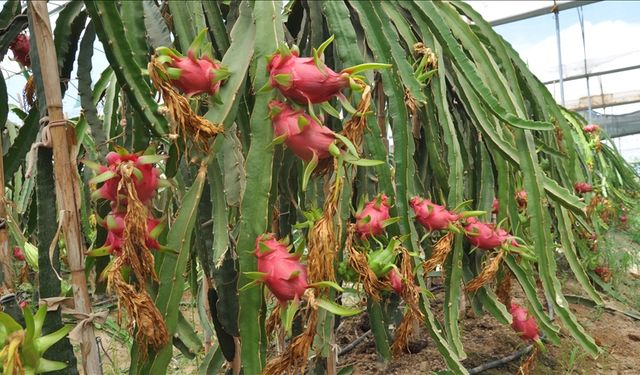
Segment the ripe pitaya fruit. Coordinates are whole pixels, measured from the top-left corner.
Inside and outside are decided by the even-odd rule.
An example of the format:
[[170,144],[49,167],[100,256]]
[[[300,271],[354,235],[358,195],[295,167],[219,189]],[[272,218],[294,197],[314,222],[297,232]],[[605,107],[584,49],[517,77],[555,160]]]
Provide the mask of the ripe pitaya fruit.
[[312,57],[299,57],[297,51],[287,51],[283,52],[277,51],[270,59],[267,66],[270,76],[270,83],[271,87],[276,88],[286,97],[300,104],[315,103],[319,103],[327,101],[339,94],[341,90],[350,86],[350,78],[348,73],[338,73],[323,65],[320,69]]
[[499,200],[498,199],[494,197],[492,205],[492,213],[494,214],[498,214],[500,206],[499,204]]
[[611,273],[608,266],[604,265],[600,265],[595,267],[594,271],[606,284],[611,278]]
[[[122,247],[124,244],[124,232],[126,224],[125,219],[125,213],[121,212],[112,212],[105,217],[103,225],[107,230],[107,237],[105,242],[101,248],[106,248],[110,254],[118,256],[122,254]],[[161,245],[158,243],[157,238],[163,228],[161,221],[152,217],[147,217],[147,230],[145,236],[145,242],[147,247],[153,250],[157,250],[161,249]]]
[[599,125],[595,124],[588,124],[583,127],[583,131],[587,133],[597,133],[601,129]]
[[313,159],[314,153],[319,160],[331,157],[330,148],[335,147],[336,136],[334,132],[327,127],[320,125],[310,116],[300,110],[296,111],[286,104],[278,101],[272,101],[268,104],[271,111],[271,117],[276,137],[284,139],[285,144],[291,149],[293,153],[303,160],[308,162]]
[[626,224],[628,220],[628,217],[625,215],[621,215],[620,217],[620,221],[622,224]]
[[509,310],[512,316],[512,327],[520,336],[523,340],[527,340],[539,342],[539,332],[537,324],[534,317],[530,316],[527,309],[515,303],[511,303]]
[[594,191],[593,190],[593,188],[589,183],[585,182],[579,182],[574,185],[575,192],[579,194],[583,194]]
[[493,224],[485,223],[479,221],[474,217],[467,218],[467,224],[464,229],[467,240],[474,246],[486,250],[490,250],[500,246],[506,241],[512,239],[508,232],[500,228],[496,229]]
[[397,294],[401,294],[403,290],[403,282],[401,274],[395,266],[389,273],[387,277],[388,277],[389,281],[390,282],[393,289]]
[[96,193],[98,197],[114,202],[121,198],[126,202],[126,198],[122,189],[118,190],[121,179],[118,168],[120,164],[129,162],[133,163],[139,174],[134,174],[134,184],[139,200],[144,203],[148,203],[153,197],[158,187],[160,171],[150,163],[146,163],[141,160],[139,155],[126,153],[120,150],[120,153],[112,152],[108,153],[106,157],[108,164],[107,166],[97,166],[99,174],[97,178],[104,173],[109,173],[114,175],[106,180]]
[[367,203],[361,211],[355,214],[356,224],[356,230],[360,237],[364,238],[372,235],[377,236],[382,234],[386,225],[385,221],[391,218],[389,212],[390,208],[387,196],[382,194]]
[[526,191],[522,190],[520,190],[516,192],[516,194],[515,198],[517,204],[520,209],[524,209],[527,207],[528,197]]
[[30,51],[30,45],[28,36],[24,34],[19,34],[10,45],[9,47],[13,53],[14,59],[22,65],[26,67],[30,67],[31,63],[29,51]]
[[411,198],[410,204],[414,211],[418,221],[430,231],[447,229],[448,227],[459,219],[459,215],[453,213],[449,211],[443,206],[435,204],[429,200],[418,197]]
[[147,247],[150,249],[159,250],[161,246],[158,241],[157,238],[163,228],[161,221],[150,216],[147,220],[147,230],[145,242]]
[[170,75],[170,82],[176,87],[183,91],[187,97],[204,93],[215,95],[219,90],[222,81],[228,77],[229,73],[220,63],[206,56],[196,58],[194,51],[190,49],[187,54],[187,57],[176,55],[172,57],[172,61],[168,66],[167,70]]
[[256,239],[256,244],[254,254],[257,258],[257,271],[263,273],[262,280],[281,303],[284,303],[295,298],[300,298],[308,287],[306,271],[306,267],[299,262],[300,256],[289,253],[286,246],[275,239],[275,235],[271,234],[263,234]]
[[18,246],[14,246],[13,249],[13,256],[16,260],[21,261],[25,261],[25,256],[22,250],[23,249]]
[[118,256],[122,255],[123,250],[121,249],[124,245],[124,239],[122,236],[108,230],[106,240],[102,247],[107,249],[111,255]]

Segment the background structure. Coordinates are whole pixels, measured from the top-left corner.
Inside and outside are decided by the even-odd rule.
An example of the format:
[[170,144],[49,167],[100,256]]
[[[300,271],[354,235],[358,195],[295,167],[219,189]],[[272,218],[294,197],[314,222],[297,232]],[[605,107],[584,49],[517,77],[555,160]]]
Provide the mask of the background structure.
[[[604,127],[626,160],[637,165],[640,161],[640,90],[637,85],[640,80],[640,43],[635,42],[635,36],[640,34],[640,2],[627,1],[471,1],[471,5],[496,27],[496,31],[505,37],[527,62],[531,70],[545,83],[558,102],[570,109],[578,111],[586,118]],[[561,60],[557,57],[561,50]]]

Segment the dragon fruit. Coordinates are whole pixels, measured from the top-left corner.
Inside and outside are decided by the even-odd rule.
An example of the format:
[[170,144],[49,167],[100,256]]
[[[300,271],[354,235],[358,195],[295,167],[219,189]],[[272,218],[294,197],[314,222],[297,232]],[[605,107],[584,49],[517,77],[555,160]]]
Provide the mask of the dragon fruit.
[[490,250],[500,246],[507,241],[511,239],[511,235],[503,229],[497,228],[492,224],[481,222],[474,217],[467,218],[467,225],[464,227],[467,240],[474,246],[486,250]]
[[191,49],[187,52],[187,57],[176,55],[172,56],[172,62],[168,66],[168,71],[170,74],[170,82],[176,87],[183,91],[187,97],[205,93],[212,95],[218,93],[222,81],[227,78],[229,74],[228,70],[216,61],[206,56],[196,58],[194,51]]
[[327,101],[339,94],[341,90],[350,86],[350,79],[348,73],[338,73],[323,65],[321,69],[312,57],[299,57],[297,51],[288,51],[284,53],[279,51],[270,57],[267,67],[270,77],[270,83],[271,87],[276,88],[286,97],[300,104],[315,103],[319,103]]
[[524,209],[527,207],[528,197],[526,191],[522,190],[520,190],[516,192],[516,194],[515,198],[517,204],[520,209]]
[[300,256],[289,253],[286,246],[275,239],[275,235],[269,233],[259,236],[256,240],[256,244],[254,254],[257,259],[257,271],[263,273],[262,280],[281,303],[284,303],[295,298],[300,298],[308,287],[306,270],[305,266],[300,263]]
[[394,238],[388,242],[387,246],[374,251],[370,251],[367,255],[367,262],[369,267],[378,278],[386,276],[390,271],[396,267],[395,264],[397,253],[396,248],[400,245],[400,241]]
[[335,133],[327,127],[320,125],[310,116],[300,110],[296,111],[286,104],[278,101],[271,101],[269,105],[274,132],[277,138],[282,137],[287,147],[291,149],[293,153],[301,159],[308,162],[316,155],[318,159],[323,159],[331,157],[330,148],[335,145],[336,137]]
[[[149,208],[153,197],[161,183],[160,176],[160,170],[152,164],[163,157],[156,155],[144,155],[137,153],[130,153],[121,148],[116,152],[111,152],[106,155],[107,166],[98,165],[92,162],[84,161],[87,166],[97,171],[98,175],[94,178],[94,182],[103,182],[102,186],[94,193],[94,197],[102,198],[111,201],[111,211],[105,218],[102,224],[107,230],[107,234],[105,242],[101,247],[92,251],[88,255],[95,256],[103,255],[104,250],[113,255],[121,256],[125,245],[125,228],[133,229],[136,225],[145,223],[127,222],[126,215],[132,213],[131,209],[137,210],[133,217],[139,217],[146,214],[146,223],[144,238],[144,244],[137,238],[131,239],[135,246],[146,247],[147,249],[162,250],[162,246],[158,243],[157,238],[164,228],[160,220],[154,218]],[[130,172],[136,196],[129,195],[123,180]],[[142,204],[130,206],[131,198]]]
[[13,53],[15,60],[19,62],[22,66],[28,67],[31,65],[30,54],[29,55],[30,49],[29,37],[24,34],[18,34],[14,40],[9,47]]
[[384,232],[385,224],[386,220],[390,219],[388,197],[383,194],[373,200],[367,203],[361,211],[355,214],[356,224],[356,230],[360,237],[364,238],[371,235],[378,236]]
[[[121,212],[112,212],[106,216],[103,225],[107,230],[107,237],[105,242],[101,248],[106,248],[110,254],[118,256],[122,254],[122,248],[125,242],[124,236],[124,232],[126,224],[125,218],[125,214]],[[160,225],[161,221],[150,216],[147,219],[147,228],[145,236],[145,244],[150,249],[159,250],[162,246],[158,243],[157,238],[163,227]]]
[[511,303],[509,310],[512,316],[512,322],[511,326],[520,336],[524,340],[539,341],[539,333],[538,326],[536,322],[534,317],[530,316],[527,309],[515,303]]
[[619,219],[622,224],[626,224],[628,220],[628,217],[625,215],[621,215]]
[[124,163],[131,162],[140,173],[139,175],[134,174],[135,179],[134,184],[138,198],[145,203],[150,201],[158,187],[160,171],[150,163],[144,163],[140,160],[140,156],[136,154],[109,152],[106,158],[108,166],[98,166],[98,171],[100,175],[104,173],[111,173],[114,175],[105,181],[98,191],[98,197],[114,202],[126,192],[119,188],[121,177],[119,174],[119,164]]
[[579,182],[574,185],[574,189],[576,193],[581,194],[583,194],[594,191],[593,190],[593,188],[589,183],[585,182]]
[[449,211],[443,206],[435,204],[429,200],[418,197],[411,198],[410,204],[415,213],[417,220],[430,231],[441,230],[448,228],[448,227],[459,219],[459,215],[453,213]]
[[587,133],[595,133],[599,131],[601,129],[599,125],[595,124],[589,124],[583,127],[583,131]]
[[16,260],[21,261],[25,261],[25,256],[22,250],[19,246],[14,246],[13,249],[13,256]]
[[492,213],[494,214],[498,214],[500,206],[499,204],[499,200],[498,199],[494,197],[492,204]]
[[397,268],[394,267],[389,273],[387,277],[393,289],[397,294],[401,294],[403,289],[403,282],[402,277],[399,272]]
[[604,265],[599,265],[595,267],[594,272],[606,283],[608,283],[612,276],[608,266]]

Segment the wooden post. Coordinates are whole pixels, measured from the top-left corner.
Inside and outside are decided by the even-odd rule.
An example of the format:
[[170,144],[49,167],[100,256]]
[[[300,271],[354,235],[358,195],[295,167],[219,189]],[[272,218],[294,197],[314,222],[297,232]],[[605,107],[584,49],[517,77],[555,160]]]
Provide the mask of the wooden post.
[[7,233],[6,211],[5,194],[4,172],[3,161],[3,144],[2,135],[0,131],[0,259],[2,275],[2,278],[0,286],[0,291],[2,294],[10,292],[13,287],[13,280],[12,255],[10,252]]
[[[31,14],[32,25],[38,53],[47,106],[50,129],[50,139],[53,150],[56,199],[59,212],[64,213],[57,219],[62,220],[62,231],[64,235],[67,252],[76,311],[87,314],[91,314],[91,308],[86,279],[84,273],[84,256],[85,248],[79,219],[80,189],[76,168],[76,162],[71,157],[71,151],[74,141],[73,130],[67,126],[62,110],[62,104],[58,66],[54,44],[47,7],[47,1],[32,1],[28,3]],[[88,324],[82,333],[81,348],[84,372],[88,375],[100,375],[102,371],[100,366],[98,349],[94,334],[93,326]]]

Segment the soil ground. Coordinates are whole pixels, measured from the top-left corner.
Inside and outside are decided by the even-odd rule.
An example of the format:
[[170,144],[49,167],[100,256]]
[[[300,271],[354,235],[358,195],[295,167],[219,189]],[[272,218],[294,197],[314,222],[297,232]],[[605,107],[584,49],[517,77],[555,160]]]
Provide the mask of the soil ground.
[[[635,375],[640,374],[640,322],[619,312],[593,308],[577,304],[571,304],[571,308],[580,322],[605,350],[595,359],[587,355],[566,331],[561,331],[561,346],[546,345],[547,351],[539,355],[531,374]],[[370,336],[349,353],[339,358],[339,367],[353,366],[353,375],[402,375],[427,374],[447,369],[428,334],[424,329],[420,329],[414,334],[410,347],[414,354],[403,354],[387,365],[378,361],[373,340]],[[469,369],[493,360],[502,358],[527,345],[507,326],[503,325],[488,314],[478,317],[474,316],[471,308],[467,308],[465,315],[461,321],[464,347],[468,358],[462,362]],[[116,331],[116,326],[104,327],[97,331],[106,353],[102,355],[105,374],[126,374],[129,366],[129,354],[126,343],[126,330]],[[368,330],[366,317],[360,316],[345,321],[339,329],[337,343],[343,348]],[[200,359],[189,360],[174,348],[174,355],[168,372],[174,374],[196,374]],[[519,359],[482,373],[488,375],[515,374],[523,359]],[[195,324],[197,330],[201,331],[197,315],[189,306],[183,306],[182,310],[188,320]],[[438,317],[443,296],[440,292],[432,304]],[[571,284],[565,287],[567,292],[577,291],[578,287]],[[606,298],[606,304],[625,308]],[[518,301],[518,291],[514,290],[514,299]]]
[[[606,374],[635,375],[640,374],[640,322],[620,313],[591,308],[578,304],[571,304],[571,308],[580,322],[604,349],[604,353],[594,359],[587,355],[566,331],[561,331],[561,346],[546,345],[547,351],[539,355],[530,374],[586,374]],[[404,354],[387,365],[378,362],[373,339],[368,339],[339,361],[341,366],[354,365],[354,375],[393,375],[428,374],[447,369],[426,330],[421,329],[411,342],[411,347],[419,350],[412,354]],[[468,358],[462,362],[469,369],[494,360],[502,358],[527,345],[513,332],[510,326],[503,325],[489,315],[475,317],[469,307],[461,322],[464,348]],[[349,326],[344,328],[345,335],[339,338],[339,342],[347,343],[364,333],[363,326],[360,321],[354,321]],[[500,367],[482,372],[487,375],[508,374],[516,374],[523,358],[508,363]],[[442,301],[442,295],[437,295],[437,300]],[[616,304],[608,299],[607,303]]]

